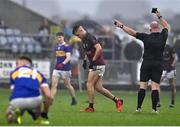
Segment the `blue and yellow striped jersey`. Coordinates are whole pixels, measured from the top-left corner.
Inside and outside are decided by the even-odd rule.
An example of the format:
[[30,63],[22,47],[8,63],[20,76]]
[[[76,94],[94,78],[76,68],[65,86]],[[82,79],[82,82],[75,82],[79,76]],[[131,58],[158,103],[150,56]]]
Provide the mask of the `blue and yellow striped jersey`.
[[22,66],[15,69],[15,70],[11,72],[10,77],[10,85],[14,87],[12,93],[11,97],[10,95],[10,100],[14,99],[15,98],[20,98],[35,97],[40,95],[40,85],[48,85],[46,78],[44,77],[42,73],[41,73],[35,69],[32,68],[28,66]]
[[[57,44],[54,48],[54,50],[56,58],[56,64],[63,63],[63,62],[66,58],[66,53],[71,53],[71,47],[69,45],[65,44]],[[70,61],[66,64],[65,64],[63,69],[61,70],[68,71],[70,70]]]

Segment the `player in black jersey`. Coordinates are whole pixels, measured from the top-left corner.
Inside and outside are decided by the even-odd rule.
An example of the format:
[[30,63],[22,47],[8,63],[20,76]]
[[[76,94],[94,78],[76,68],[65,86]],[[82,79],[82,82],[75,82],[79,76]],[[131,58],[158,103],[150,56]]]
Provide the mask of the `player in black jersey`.
[[148,84],[149,79],[150,80],[152,81],[151,84],[152,91],[151,95],[152,101],[152,111],[156,113],[158,113],[157,108],[156,108],[158,100],[159,94],[158,90],[162,72],[162,68],[163,54],[164,49],[168,35],[168,29],[169,29],[167,21],[161,16],[159,11],[157,10],[155,13],[155,14],[158,18],[160,20],[160,24],[161,24],[163,28],[161,32],[157,21],[153,21],[150,25],[150,34],[145,33],[141,33],[137,32],[133,29],[124,25],[121,21],[115,20],[114,24],[116,27],[120,27],[123,31],[134,37],[135,37],[140,40],[144,43],[144,49],[143,60],[140,71],[140,88],[138,92],[138,98],[137,107],[136,111],[139,112],[141,111],[141,107],[145,96],[145,92],[147,88]]
[[[81,38],[84,51],[84,52],[88,59],[90,63],[89,68],[89,70],[87,82],[87,89],[89,101],[89,106],[83,110],[80,111],[89,112],[94,112],[94,97],[95,95],[94,90],[95,90],[108,98],[113,100],[115,102],[117,110],[117,112],[121,112],[122,111],[123,101],[116,97],[108,90],[103,87],[103,77],[105,70],[105,62],[103,57],[102,48],[101,44],[97,41],[96,37],[89,33],[80,25],[75,25],[73,28],[73,34]],[[83,67],[86,68],[86,60],[84,60],[84,62]]]
[[[169,81],[169,84],[171,88],[171,104],[168,106],[171,108],[173,108],[175,104],[176,88],[176,73],[175,64],[177,63],[178,59],[177,53],[175,51],[173,47],[167,44],[165,47],[163,55],[163,71],[161,79],[162,82],[165,78],[166,79]],[[160,98],[157,106],[158,107],[160,107]]]

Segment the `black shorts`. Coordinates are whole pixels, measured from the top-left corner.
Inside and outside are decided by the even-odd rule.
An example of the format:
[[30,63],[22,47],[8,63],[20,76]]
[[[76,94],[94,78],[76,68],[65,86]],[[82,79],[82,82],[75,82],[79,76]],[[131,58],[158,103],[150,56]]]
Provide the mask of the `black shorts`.
[[140,81],[145,82],[149,81],[150,80],[151,80],[157,83],[160,83],[160,81],[163,69],[162,66],[162,62],[160,61],[143,61],[141,66],[140,73]]

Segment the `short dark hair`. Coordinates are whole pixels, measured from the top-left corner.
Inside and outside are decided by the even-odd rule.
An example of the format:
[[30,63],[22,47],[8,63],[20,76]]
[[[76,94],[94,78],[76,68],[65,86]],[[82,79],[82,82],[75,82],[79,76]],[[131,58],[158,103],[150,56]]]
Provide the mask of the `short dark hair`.
[[75,36],[75,32],[76,33],[78,29],[81,25],[77,24],[73,27],[73,31],[72,32]]
[[64,38],[64,33],[62,32],[58,32],[57,31],[56,36],[63,36]]
[[29,62],[31,66],[33,64],[31,58],[30,58],[27,56],[21,56],[17,59],[21,60],[25,60]]

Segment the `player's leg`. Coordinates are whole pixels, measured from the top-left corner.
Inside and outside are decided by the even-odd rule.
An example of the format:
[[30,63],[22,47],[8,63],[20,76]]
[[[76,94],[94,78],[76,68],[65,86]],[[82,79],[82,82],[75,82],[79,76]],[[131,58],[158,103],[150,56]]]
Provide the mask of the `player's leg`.
[[42,100],[42,97],[40,96],[36,97],[22,98],[17,98],[10,101],[10,104],[7,110],[7,120],[10,122],[15,122],[19,124],[23,123],[22,122],[22,118],[23,112],[27,109],[33,109],[40,105]]
[[93,71],[90,69],[88,74],[87,85],[86,83],[87,87],[87,91],[88,95],[89,106],[84,110],[80,110],[82,111],[89,112],[93,112],[94,110],[94,93],[95,95],[94,90],[94,86],[97,81],[99,77],[95,71]]
[[10,104],[7,109],[6,112],[6,118],[8,123],[13,123],[14,121],[14,116],[15,108]]
[[153,69],[151,79],[152,81],[151,86],[152,90],[151,94],[152,106],[152,111],[156,113],[158,113],[157,109],[157,105],[159,96],[160,82],[162,75],[163,70],[162,69],[161,63],[157,63],[159,64],[155,64],[155,68],[151,68]]
[[[164,70],[162,73],[162,74],[160,82],[162,82],[166,77],[167,71]],[[161,107],[160,98],[160,84],[159,86],[159,90],[158,88],[159,93],[158,102],[157,103],[157,107]]]
[[97,91],[108,98],[114,101],[116,105],[117,111],[117,112],[121,112],[122,111],[123,101],[124,100],[120,99],[112,94],[110,91],[105,88],[104,88],[102,84],[103,84],[103,77],[101,76],[100,75],[95,85],[95,87],[96,91]]
[[146,94],[146,90],[148,85],[148,82],[151,76],[151,72],[149,71],[150,65],[151,64],[147,61],[143,61],[141,66],[140,73],[140,86],[138,91],[137,102],[136,112],[141,112],[142,105]]
[[32,97],[25,99],[24,98],[24,103],[25,103],[23,107],[27,109],[27,111],[31,116],[33,120],[37,120],[37,118],[41,116],[41,110],[42,96],[38,96],[36,97]]
[[141,111],[142,105],[146,94],[146,90],[148,85],[148,82],[143,82],[141,80],[140,84],[140,87],[138,93],[137,103],[137,107],[136,111],[139,112]]
[[[27,111],[32,118],[36,123],[41,124],[47,125],[51,123],[48,121],[48,117],[49,105],[47,105],[44,101],[42,105],[40,105],[37,107],[33,109],[28,109]],[[43,104],[43,108],[42,107]]]
[[13,123],[11,122],[21,124],[22,122],[22,116],[24,112],[25,106],[25,104],[24,99],[15,99],[11,100],[9,105],[6,111],[6,116],[8,123]]
[[75,95],[75,91],[72,85],[71,84],[70,79],[71,75],[69,71],[63,71],[65,72],[61,75],[63,76],[61,77],[64,82],[65,87],[67,88],[69,92],[71,97],[72,97],[71,105],[76,105],[77,103],[76,96]]
[[49,118],[48,115],[50,105],[45,101],[43,103],[43,108],[41,113],[41,117],[47,119]]
[[153,111],[157,112],[157,106],[159,95],[159,90],[160,84],[154,81],[153,80],[151,86],[152,90],[151,95],[152,103],[152,107]]
[[172,107],[170,108],[174,107],[175,103],[176,91],[176,82],[175,84],[176,80],[175,82],[175,76],[174,78],[170,78],[169,81],[169,82],[171,89],[171,103],[169,107]]
[[102,86],[103,81],[103,77],[101,77],[99,76],[97,81],[95,85],[95,90],[105,96],[109,98],[109,99],[113,99],[114,97],[114,95],[108,90]]
[[54,100],[55,94],[56,96],[57,89],[59,78],[59,72],[56,70],[54,70],[52,75],[51,88],[50,93],[51,91],[51,96]]
[[111,99],[115,98],[114,97],[114,95],[108,90],[104,88],[102,84],[103,84],[103,76],[105,72],[105,65],[101,66],[97,66],[95,71],[94,71],[96,74],[96,79],[95,86],[94,86],[96,90],[97,91],[103,95]]
[[[48,121],[48,117],[49,105],[50,107],[49,103],[45,102],[47,101],[42,101],[42,96],[41,98],[37,97],[38,98],[33,98],[29,99],[29,102],[31,102],[31,104],[28,104],[32,106],[29,106],[27,112],[28,110],[28,112],[31,116],[33,119],[34,120],[39,124],[42,124],[47,125],[51,122]],[[42,107],[43,105],[43,109]]]
[[41,105],[39,105],[39,106],[33,109],[27,109],[27,111],[34,121],[36,121],[40,116],[41,118]]

